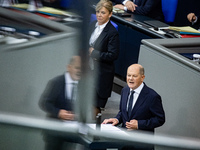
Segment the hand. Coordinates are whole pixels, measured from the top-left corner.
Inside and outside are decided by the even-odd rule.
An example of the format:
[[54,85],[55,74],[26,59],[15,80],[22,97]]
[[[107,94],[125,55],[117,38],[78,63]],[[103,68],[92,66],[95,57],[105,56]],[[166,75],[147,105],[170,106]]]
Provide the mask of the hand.
[[92,53],[94,49],[95,48],[91,47],[89,49],[89,56],[91,56],[91,52]]
[[124,5],[120,4],[115,5],[114,7],[119,9],[124,10]]
[[187,19],[190,21],[188,22],[192,22],[196,20],[196,15],[193,13],[189,13],[187,16]]
[[109,118],[111,119],[106,119],[101,123],[103,124],[112,123],[113,126],[118,124],[119,123],[118,119],[114,118]]
[[63,120],[74,120],[74,115],[71,111],[67,111],[63,109],[61,109],[58,114],[58,118],[59,118]]
[[127,1],[125,4],[125,6],[128,8],[126,9],[132,12],[134,12],[137,6],[138,5],[136,5],[131,1]]
[[133,130],[138,129],[138,121],[134,119],[129,122],[126,122],[126,128],[130,130],[131,129],[135,129]]

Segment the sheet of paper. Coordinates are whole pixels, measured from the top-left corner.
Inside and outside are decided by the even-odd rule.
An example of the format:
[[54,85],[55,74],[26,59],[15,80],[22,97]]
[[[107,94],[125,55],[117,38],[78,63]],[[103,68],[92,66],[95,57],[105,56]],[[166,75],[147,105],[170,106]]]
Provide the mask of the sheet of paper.
[[[101,126],[100,130],[104,132],[107,131],[115,133],[126,134],[128,134],[126,132],[117,127],[112,125],[113,124],[101,124]],[[88,124],[89,127],[95,130],[96,130],[96,124]]]
[[62,15],[67,12],[61,10],[49,7],[41,7],[43,8],[39,8],[36,10],[43,12],[54,14]]
[[169,29],[181,32],[189,32],[196,33],[200,33],[199,31],[189,26],[180,27],[170,26]]
[[[101,130],[104,131],[120,131],[120,129],[118,127],[114,126],[111,124],[101,124]],[[93,129],[96,129],[96,124],[88,124],[89,127]]]
[[11,6],[14,7],[23,9],[27,9],[28,8],[28,4],[22,3],[20,4],[15,4]]
[[[96,124],[90,123],[92,124],[86,124],[86,126],[82,126],[81,123],[80,123],[76,121],[64,121],[65,126],[68,127],[77,127],[79,130],[79,132],[87,133],[88,129],[85,127],[88,127],[92,129],[96,130]],[[126,132],[117,127],[112,125],[113,124],[101,124],[101,126],[100,130],[103,131],[108,131],[116,133],[124,134],[128,134]]]
[[71,121],[65,120],[67,121],[63,121],[65,126],[70,127],[79,127],[79,122],[75,121]]

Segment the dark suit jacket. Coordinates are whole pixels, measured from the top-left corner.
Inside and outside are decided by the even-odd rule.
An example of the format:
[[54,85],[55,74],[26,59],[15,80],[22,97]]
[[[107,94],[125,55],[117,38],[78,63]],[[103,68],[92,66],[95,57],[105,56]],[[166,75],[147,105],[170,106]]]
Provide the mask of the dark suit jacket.
[[128,120],[128,122],[133,119],[139,120],[138,121],[138,129],[141,130],[151,131],[154,132],[154,128],[158,127],[164,124],[165,120],[165,115],[162,104],[161,97],[152,89],[148,87],[144,84],[144,86],[142,90],[132,111],[132,114],[130,120],[129,118],[126,110],[127,106],[127,102],[129,93],[130,92],[130,88],[127,86],[122,89],[121,95],[120,108],[119,112],[116,117],[119,121],[119,123],[122,123],[122,127],[125,127],[125,124]]
[[42,95],[39,103],[41,108],[42,109],[47,112],[49,117],[57,118],[58,117],[58,113],[60,109],[63,109],[71,111],[73,110],[73,104],[71,100],[65,98],[65,77],[64,75],[60,75],[50,80],[47,85],[45,90]]
[[[106,98],[110,97],[112,89],[113,80],[115,71],[114,65],[114,61],[118,58],[119,50],[119,36],[118,32],[114,26],[112,25],[110,21],[109,21],[95,42],[94,47],[93,53],[92,51],[91,56],[93,58],[94,62],[94,70],[96,74],[97,72],[97,81],[96,90],[98,95],[102,98]],[[92,23],[91,34],[94,30],[96,21]]]
[[[162,10],[161,0],[136,0],[135,3],[135,4],[139,6],[135,8],[137,9],[133,12],[136,14],[139,14],[147,16],[157,20],[164,21],[164,16]],[[115,3],[123,4],[121,3],[125,0],[114,0]]]

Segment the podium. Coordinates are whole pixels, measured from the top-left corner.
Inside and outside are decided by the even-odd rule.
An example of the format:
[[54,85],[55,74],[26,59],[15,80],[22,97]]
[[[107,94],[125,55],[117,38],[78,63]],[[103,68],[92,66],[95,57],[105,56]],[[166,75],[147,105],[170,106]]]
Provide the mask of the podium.
[[180,136],[185,136],[197,138],[200,138],[200,127],[196,125],[200,123],[199,115],[200,111],[198,107],[200,103],[199,99],[200,95],[199,89],[200,85],[200,65],[193,61],[188,55],[192,55],[194,53],[200,53],[200,38],[190,38],[188,39],[166,39],[142,40],[142,44],[140,48],[139,60],[138,63],[144,66],[146,78],[145,78],[144,82],[148,85],[154,89],[161,95],[164,109],[166,114],[166,122],[162,128],[157,129],[156,132],[173,135]]

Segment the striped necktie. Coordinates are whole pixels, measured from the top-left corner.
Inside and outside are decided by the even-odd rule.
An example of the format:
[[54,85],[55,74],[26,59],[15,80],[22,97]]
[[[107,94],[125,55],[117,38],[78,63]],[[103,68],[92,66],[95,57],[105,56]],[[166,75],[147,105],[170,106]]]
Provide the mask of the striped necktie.
[[72,91],[71,96],[71,100],[74,101],[76,100],[77,88],[77,83],[72,83],[73,87],[72,85],[72,89],[71,93]]

